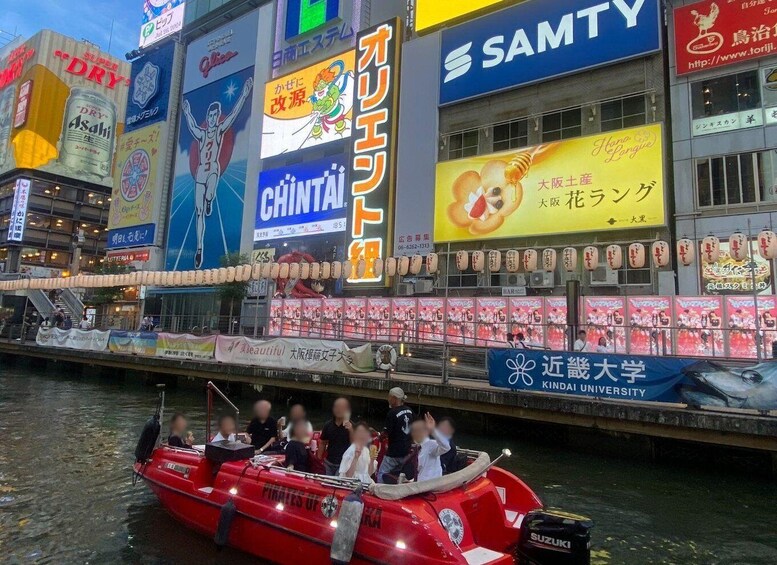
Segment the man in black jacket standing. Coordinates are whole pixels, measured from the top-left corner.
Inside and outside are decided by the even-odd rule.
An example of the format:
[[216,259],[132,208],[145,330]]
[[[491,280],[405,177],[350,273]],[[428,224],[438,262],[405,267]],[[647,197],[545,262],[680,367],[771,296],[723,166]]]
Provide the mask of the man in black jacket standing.
[[406,396],[401,388],[395,387],[389,391],[388,401],[390,408],[386,418],[383,434],[388,440],[388,448],[377,474],[377,483],[383,482],[384,475],[388,474],[401,464],[403,460],[410,452],[412,441],[410,434],[411,427],[414,417],[412,410],[405,405]]

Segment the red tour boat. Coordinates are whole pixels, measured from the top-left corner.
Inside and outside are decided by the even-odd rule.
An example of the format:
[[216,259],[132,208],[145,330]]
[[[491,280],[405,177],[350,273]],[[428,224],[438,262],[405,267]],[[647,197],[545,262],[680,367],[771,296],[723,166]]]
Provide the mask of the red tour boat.
[[[233,547],[274,563],[289,564],[352,563],[431,564],[589,564],[591,520],[567,513],[545,510],[539,497],[520,479],[495,465],[508,451],[492,462],[487,454],[462,450],[469,462],[461,471],[434,480],[393,485],[363,484],[357,480],[297,472],[283,467],[283,456],[255,455],[253,446],[229,442],[210,443],[202,448],[182,449],[156,444],[161,410],[148,422],[138,445],[134,473],[148,484],[163,505],[177,520],[202,534],[213,537],[217,545]],[[209,382],[209,407],[211,390],[219,391]]]

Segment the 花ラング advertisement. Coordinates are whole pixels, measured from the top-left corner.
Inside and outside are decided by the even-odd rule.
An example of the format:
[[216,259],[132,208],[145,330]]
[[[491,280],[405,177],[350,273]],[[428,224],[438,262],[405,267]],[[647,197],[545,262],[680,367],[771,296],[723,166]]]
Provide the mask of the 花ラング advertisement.
[[[114,58],[91,45],[71,39],[45,29],[11,52],[0,64],[0,174],[15,168],[40,170],[70,178],[112,187],[115,144],[122,131],[130,74],[129,64]],[[21,84],[26,86],[23,95],[16,97]]]
[[535,146],[525,149],[438,163],[437,168],[435,207],[435,240],[455,242],[564,233],[619,230],[662,226],[665,222],[662,126],[656,124]]
[[262,134],[261,157],[266,158],[351,137],[355,86],[354,77],[355,51],[348,51],[339,55],[270,82],[266,84]]
[[172,270],[205,269],[219,266],[222,257],[240,248],[242,219],[247,167],[254,68],[258,22],[258,13],[254,12],[219,28],[188,46],[184,80],[181,122],[171,201],[166,266]]

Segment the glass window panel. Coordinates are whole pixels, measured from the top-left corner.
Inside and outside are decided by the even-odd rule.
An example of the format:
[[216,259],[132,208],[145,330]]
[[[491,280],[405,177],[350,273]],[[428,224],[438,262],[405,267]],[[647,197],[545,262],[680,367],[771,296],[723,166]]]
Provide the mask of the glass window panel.
[[722,158],[715,158],[710,160],[711,176],[712,198],[712,205],[717,206],[721,206],[726,204],[725,199],[725,181],[724,162]]
[[542,124],[543,132],[548,131],[557,130],[561,130],[561,113],[554,113],[542,116]]
[[739,174],[739,160],[738,156],[729,156],[725,158],[725,165],[727,201],[729,205],[741,203],[741,186]]
[[740,157],[741,185],[743,202],[748,203],[752,203],[757,202],[758,196],[758,192],[756,189],[756,182],[754,166],[753,164],[755,155],[753,154],[745,154]]
[[563,112],[562,117],[562,127],[567,128],[573,126],[581,126],[581,108],[569,110]]
[[622,100],[617,100],[613,101],[602,103],[600,108],[602,122],[621,118],[623,114],[622,107]]
[[701,207],[706,207],[711,205],[710,169],[709,165],[709,161],[705,159],[697,161],[697,186],[699,205]]

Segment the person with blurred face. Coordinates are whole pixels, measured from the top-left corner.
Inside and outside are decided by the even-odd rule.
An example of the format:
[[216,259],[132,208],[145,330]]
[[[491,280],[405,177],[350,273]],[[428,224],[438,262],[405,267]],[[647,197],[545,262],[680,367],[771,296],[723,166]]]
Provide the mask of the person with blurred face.
[[355,478],[364,483],[372,483],[371,477],[376,469],[377,448],[371,445],[372,439],[372,435],[368,425],[364,422],[360,422],[353,428],[352,437],[352,443],[344,453],[339,468],[339,476],[347,478]]
[[307,420],[299,419],[292,423],[291,434],[291,439],[286,446],[285,451],[286,456],[284,465],[289,469],[308,473],[309,465],[308,457],[309,458],[307,445],[310,439],[308,432],[308,428],[310,424]]
[[377,474],[378,482],[383,482],[383,476],[391,472],[402,464],[410,451],[412,441],[410,435],[411,423],[414,417],[412,410],[405,405],[406,396],[401,388],[395,387],[389,391],[388,401],[390,409],[387,415],[382,436],[388,440],[388,447]]
[[435,420],[430,413],[426,413],[423,420],[419,419],[412,423],[411,432],[414,445],[418,447],[416,480],[420,482],[441,477],[443,473],[440,457],[451,449],[448,439],[437,429]]
[[235,418],[230,415],[222,415],[218,421],[218,425],[219,431],[213,439],[212,442],[218,442],[227,440],[233,442],[236,440],[236,425]]
[[[313,432],[312,425],[307,419],[306,410],[302,404],[296,403],[291,406],[289,412],[288,424],[281,430],[280,435],[281,440],[290,441],[293,435],[293,427],[295,423],[301,420],[308,422],[308,435],[312,437]],[[286,418],[281,418],[281,427],[286,423]]]
[[455,424],[453,419],[447,416],[440,419],[437,424],[437,430],[443,437],[447,439],[450,447],[448,451],[444,453],[440,456],[440,460],[442,467],[443,475],[458,471],[457,458],[457,449],[453,438],[455,433]]
[[325,474],[334,476],[338,474],[344,454],[351,444],[352,440],[351,435],[353,426],[350,420],[351,416],[350,402],[345,398],[339,398],[334,401],[332,412],[332,419],[323,426],[320,439],[322,446],[318,453],[324,460]]
[[251,443],[256,449],[258,453],[262,453],[268,449],[277,441],[278,431],[278,426],[276,421],[271,415],[272,405],[266,400],[259,400],[254,405],[254,417],[249,424],[246,430]]
[[174,413],[170,421],[170,433],[167,442],[169,446],[184,448],[191,447],[193,443],[193,434],[190,432],[187,433],[187,422],[182,413]]

